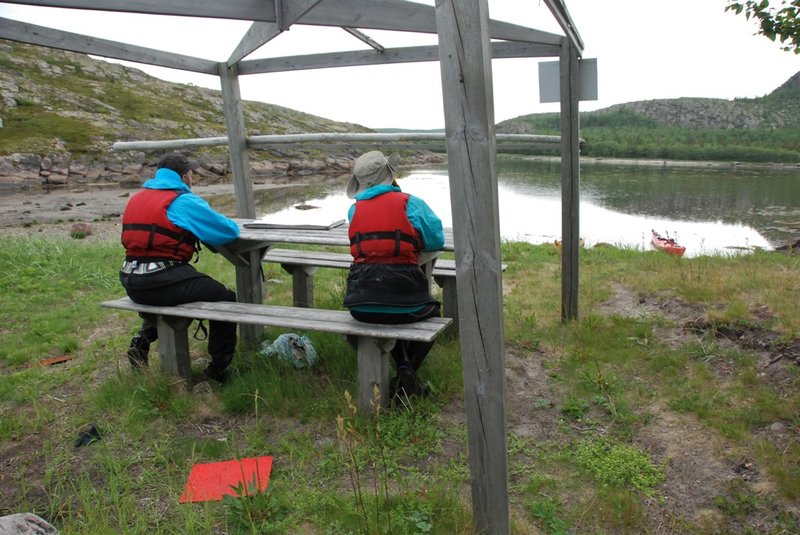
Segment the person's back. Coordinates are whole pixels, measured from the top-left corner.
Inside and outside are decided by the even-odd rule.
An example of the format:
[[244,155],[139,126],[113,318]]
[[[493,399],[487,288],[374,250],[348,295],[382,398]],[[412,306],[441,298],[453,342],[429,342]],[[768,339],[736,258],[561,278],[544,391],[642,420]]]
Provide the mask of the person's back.
[[[402,192],[395,181],[396,168],[380,151],[372,151],[361,156],[356,162],[347,190],[348,196],[356,201],[348,212],[350,249],[353,260],[350,269],[344,305],[355,319],[366,322],[390,324],[411,323],[440,315],[440,304],[430,294],[429,281],[419,265],[419,256],[422,251],[439,251],[445,242],[441,221],[425,202],[417,197]],[[392,351],[398,374],[392,381],[393,395],[409,395],[426,394],[427,388],[416,379],[416,372],[432,347],[432,343],[398,341]]]
[[[239,234],[238,224],[215,211],[202,199],[190,191],[192,171],[198,164],[179,154],[168,154],[158,163],[155,177],[145,182],[142,190],[131,197],[123,214],[121,242],[125,250],[125,260],[120,271],[120,280],[130,299],[141,304],[170,306],[195,301],[236,301],[235,293],[214,279],[197,271],[189,262],[200,252],[200,242],[222,245],[236,239]],[[236,323],[210,322],[208,349],[212,363],[204,370],[207,376],[220,381],[234,354],[236,343]],[[131,341],[127,355],[135,370],[147,365],[150,344],[157,339],[157,328],[144,320],[141,328]]]

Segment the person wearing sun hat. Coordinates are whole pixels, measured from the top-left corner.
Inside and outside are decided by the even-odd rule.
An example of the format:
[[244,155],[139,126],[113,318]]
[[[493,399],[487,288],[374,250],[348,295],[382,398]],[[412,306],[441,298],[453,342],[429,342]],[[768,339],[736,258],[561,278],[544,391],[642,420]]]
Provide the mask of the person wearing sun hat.
[[[348,277],[344,305],[355,319],[366,322],[389,324],[411,323],[440,315],[440,303],[431,296],[428,280],[419,265],[419,253],[441,250],[444,244],[444,235],[441,220],[423,200],[415,196],[402,192],[396,181],[397,159],[394,155],[388,159],[381,151],[370,151],[357,158],[347,188],[347,196],[356,201],[348,210],[350,249],[353,258]],[[392,397],[426,395],[429,389],[417,377],[416,373],[434,343],[398,341],[392,351],[397,374],[391,381]]]

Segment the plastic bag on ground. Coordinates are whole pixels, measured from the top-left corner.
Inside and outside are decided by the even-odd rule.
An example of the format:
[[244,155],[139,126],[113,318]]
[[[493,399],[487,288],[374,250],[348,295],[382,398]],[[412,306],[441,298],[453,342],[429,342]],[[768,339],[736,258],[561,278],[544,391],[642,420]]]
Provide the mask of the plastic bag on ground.
[[277,358],[285,362],[292,364],[296,369],[309,368],[315,365],[318,357],[315,349],[311,341],[308,337],[299,335],[292,333],[288,333],[279,336],[274,342],[265,341],[261,347],[260,353],[271,358]]

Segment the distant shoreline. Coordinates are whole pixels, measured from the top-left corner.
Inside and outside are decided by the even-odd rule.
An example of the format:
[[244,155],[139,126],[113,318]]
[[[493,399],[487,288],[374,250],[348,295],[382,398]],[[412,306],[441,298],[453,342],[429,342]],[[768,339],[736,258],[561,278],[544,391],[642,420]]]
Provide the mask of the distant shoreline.
[[[782,163],[764,163],[729,161],[701,161],[679,160],[635,159],[596,157],[581,156],[580,164],[615,165],[621,165],[651,167],[676,167],[699,168],[767,168],[781,170],[795,170],[800,171],[800,162],[794,164]],[[553,156],[523,156],[524,159],[530,160],[559,162],[561,157]]]

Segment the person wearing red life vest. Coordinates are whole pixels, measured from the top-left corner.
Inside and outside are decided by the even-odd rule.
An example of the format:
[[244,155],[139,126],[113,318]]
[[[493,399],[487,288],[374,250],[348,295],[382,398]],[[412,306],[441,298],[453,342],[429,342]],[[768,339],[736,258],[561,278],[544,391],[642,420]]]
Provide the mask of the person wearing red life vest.
[[[234,221],[212,209],[207,202],[191,191],[192,172],[200,164],[177,153],[166,154],[159,162],[154,178],[145,182],[142,189],[130,198],[123,214],[121,242],[127,252],[119,274],[121,282],[131,300],[141,304],[169,306],[196,301],[236,301],[235,292],[209,276],[198,271],[189,262],[198,255],[201,241],[212,246],[223,245],[239,237],[239,227]],[[226,370],[234,356],[237,339],[236,323],[209,321],[208,350],[211,362],[204,371],[205,376],[223,383]],[[147,365],[150,346],[157,338],[156,326],[144,321],[138,333],[132,338],[127,354],[133,369],[139,369]]]
[[[444,235],[441,220],[422,199],[402,192],[395,179],[396,169],[394,158],[388,159],[379,151],[371,151],[357,158],[347,189],[347,196],[356,200],[348,211],[350,250],[353,259],[348,276],[344,305],[355,319],[366,322],[389,324],[411,323],[440,315],[440,303],[431,296],[428,280],[418,263],[420,252],[440,251],[444,244]],[[391,351],[397,374],[391,381],[392,396],[427,395],[428,389],[417,377],[417,372],[434,343],[398,341]]]

